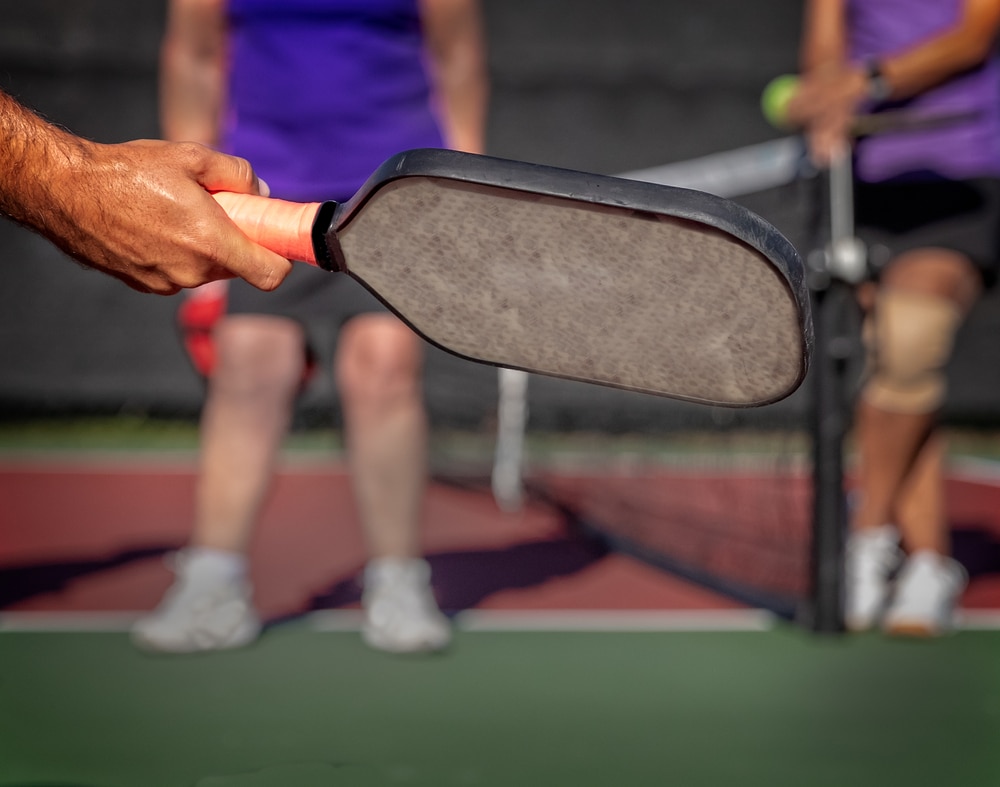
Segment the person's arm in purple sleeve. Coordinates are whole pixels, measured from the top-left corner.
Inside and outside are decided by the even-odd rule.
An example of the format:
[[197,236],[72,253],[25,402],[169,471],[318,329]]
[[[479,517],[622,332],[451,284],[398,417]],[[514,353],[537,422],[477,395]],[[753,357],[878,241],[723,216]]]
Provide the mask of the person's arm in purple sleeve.
[[940,33],[904,50],[880,58],[878,63],[858,63],[848,61],[846,0],[809,0],[806,9],[801,52],[802,80],[787,109],[791,124],[807,127],[813,156],[819,163],[827,163],[835,149],[843,147],[854,117],[872,98],[872,68],[877,66],[880,100],[904,99],[921,93],[984,60],[991,52],[1000,29],[1000,0],[964,0],[956,23]]

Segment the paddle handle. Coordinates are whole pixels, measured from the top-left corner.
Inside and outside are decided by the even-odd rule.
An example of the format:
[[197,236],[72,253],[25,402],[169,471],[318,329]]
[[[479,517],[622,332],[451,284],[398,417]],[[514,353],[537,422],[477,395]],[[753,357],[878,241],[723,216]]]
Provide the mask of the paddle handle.
[[217,192],[212,195],[233,221],[251,240],[287,259],[306,262],[317,266],[312,237],[312,229],[321,203],[298,203],[252,195],[229,192]]

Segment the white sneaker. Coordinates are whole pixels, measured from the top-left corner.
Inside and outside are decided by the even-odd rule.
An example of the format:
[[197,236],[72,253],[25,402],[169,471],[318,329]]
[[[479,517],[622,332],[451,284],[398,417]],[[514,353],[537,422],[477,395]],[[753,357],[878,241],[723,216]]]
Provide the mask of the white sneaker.
[[424,560],[377,559],[370,562],[365,569],[362,602],[365,614],[362,630],[363,639],[371,648],[396,653],[411,653],[437,651],[446,648],[451,640],[451,626],[439,609],[430,586],[430,568]]
[[854,631],[868,630],[877,624],[887,605],[890,593],[890,577],[902,561],[902,553],[898,546],[899,536],[896,528],[891,525],[885,525],[875,528],[868,528],[853,532],[848,539],[846,553],[845,578],[845,621],[848,629]]
[[883,625],[886,632],[893,635],[931,637],[947,633],[953,629],[956,606],[968,581],[967,572],[957,561],[937,553],[925,550],[911,554],[899,574],[892,603],[885,616]]
[[234,576],[206,571],[189,552],[180,552],[173,556],[173,567],[177,578],[154,612],[136,622],[131,631],[132,643],[145,650],[180,653],[237,648],[247,645],[259,636],[261,623],[252,605],[250,584],[241,575]]

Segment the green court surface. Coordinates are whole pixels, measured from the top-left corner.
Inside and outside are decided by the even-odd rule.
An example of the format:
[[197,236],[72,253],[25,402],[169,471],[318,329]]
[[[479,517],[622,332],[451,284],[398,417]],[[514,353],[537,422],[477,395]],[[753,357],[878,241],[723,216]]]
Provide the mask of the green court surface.
[[968,631],[934,642],[891,641],[876,634],[841,638],[822,638],[782,626],[766,632],[630,633],[459,632],[454,649],[441,657],[395,658],[366,650],[355,632],[319,633],[301,621],[273,629],[255,646],[240,652],[182,657],[142,656],[118,633],[0,633],[0,784],[4,787],[147,787],[170,786],[469,785],[525,786],[756,785],[990,785],[1000,781],[1000,631]]

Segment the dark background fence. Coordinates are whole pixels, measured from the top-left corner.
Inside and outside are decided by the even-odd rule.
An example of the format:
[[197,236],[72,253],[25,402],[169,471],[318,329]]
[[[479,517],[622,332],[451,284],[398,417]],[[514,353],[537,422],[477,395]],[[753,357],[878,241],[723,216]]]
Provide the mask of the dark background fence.
[[[801,9],[799,0],[485,0],[492,89],[488,147],[494,155],[609,174],[677,161],[764,141],[778,136],[759,116],[760,89],[773,75],[794,70]],[[69,263],[45,241],[0,219],[3,285],[0,289],[0,415],[7,417],[80,413],[125,413],[191,417],[200,407],[203,389],[183,354],[173,326],[178,299],[139,295],[104,276]],[[163,0],[37,0],[31,3],[0,0],[0,86],[53,120],[84,136],[107,142],[157,136],[156,63],[165,7]],[[768,422],[799,418],[807,404],[805,391],[778,405],[747,413],[727,413],[584,385],[537,378],[531,389],[532,425],[541,429],[597,428],[654,430],[684,420]],[[1000,315],[995,294],[982,300],[959,338],[946,413],[952,422],[991,424],[1000,417]],[[430,351],[427,376],[428,399],[435,425],[473,427],[491,421],[496,401],[495,372]],[[742,201],[780,227],[804,252],[810,241],[807,229],[808,199],[796,188],[755,195]],[[323,377],[302,398],[302,417],[320,423],[336,417],[330,410],[331,384]]]

